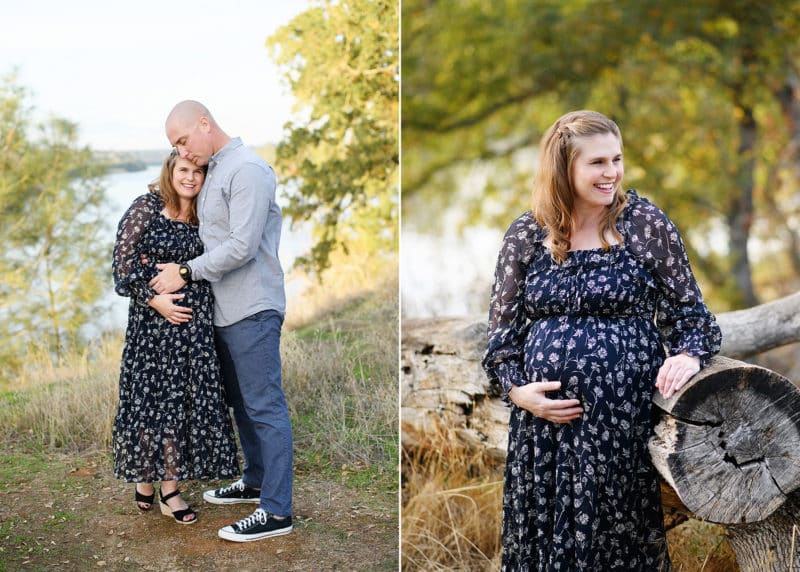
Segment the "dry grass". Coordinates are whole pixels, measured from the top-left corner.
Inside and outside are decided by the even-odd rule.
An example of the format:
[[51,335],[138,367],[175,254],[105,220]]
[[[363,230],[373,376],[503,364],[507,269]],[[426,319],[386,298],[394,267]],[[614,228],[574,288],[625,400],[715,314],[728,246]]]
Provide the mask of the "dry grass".
[[[401,525],[402,567],[403,571],[443,571],[447,570],[486,571],[498,570],[501,556],[502,467],[484,454],[461,447],[457,436],[447,429],[429,436],[412,451],[403,450],[403,492]],[[675,572],[735,572],[739,569],[720,525],[690,520],[668,532],[667,536]]]
[[458,438],[447,429],[437,433],[427,435],[414,452],[404,451],[403,462],[403,501],[401,523],[402,569],[407,570],[441,571],[446,570],[492,570],[498,568],[500,549],[500,533],[502,494],[502,473],[484,453],[460,447]]
[[288,332],[283,339],[283,359],[285,386],[295,426],[296,447],[304,454],[322,454],[335,464],[364,466],[380,463],[385,470],[396,473],[398,446],[398,303],[396,281],[389,280],[375,290],[351,296],[348,301],[326,309],[324,319]]
[[111,443],[111,433],[118,395],[119,360],[122,346],[119,338],[108,337],[97,341],[81,353],[66,355],[60,363],[55,361],[46,352],[34,349],[26,356],[25,365],[20,375],[0,393],[2,405],[0,409],[0,432],[43,448],[76,451],[108,449]]
[[[326,297],[326,288],[311,289],[314,299],[299,300],[298,307],[307,304],[326,317],[320,322],[307,323],[302,330],[285,329],[282,342],[285,390],[292,415],[299,459],[329,467],[332,463],[353,465],[357,468],[376,467],[396,489],[398,405],[397,387],[398,369],[398,305],[396,276],[383,274],[372,281],[371,289],[347,292],[336,290]],[[0,439],[17,439],[34,448],[75,452],[89,450],[110,451],[112,426],[117,407],[119,366],[124,335],[118,333],[93,343],[83,354],[68,356],[57,364],[47,353],[33,350],[25,358],[26,366],[13,382],[0,386]],[[342,306],[344,296],[351,301]]]
[[[293,270],[289,276],[289,281],[296,281],[307,285],[302,294],[302,299],[288,305],[285,324],[287,329],[296,330],[311,324],[324,321],[328,316],[338,313],[339,309],[367,296],[373,296],[377,293],[380,298],[391,298],[397,307],[398,297],[398,259],[396,254],[367,253],[359,250],[352,251],[347,255],[338,250],[331,254],[331,268],[323,273],[319,282],[300,271]],[[396,321],[393,327],[396,332],[399,328]]]
[[666,533],[675,572],[735,572],[739,570],[735,557],[726,540],[724,528],[715,524],[692,519]]

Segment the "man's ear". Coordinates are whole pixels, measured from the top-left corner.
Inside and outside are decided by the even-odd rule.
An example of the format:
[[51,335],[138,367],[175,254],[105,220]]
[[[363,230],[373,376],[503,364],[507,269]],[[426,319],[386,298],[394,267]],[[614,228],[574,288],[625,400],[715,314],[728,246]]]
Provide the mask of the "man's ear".
[[203,132],[208,133],[209,133],[211,128],[209,119],[205,116],[201,116],[199,120],[199,127]]

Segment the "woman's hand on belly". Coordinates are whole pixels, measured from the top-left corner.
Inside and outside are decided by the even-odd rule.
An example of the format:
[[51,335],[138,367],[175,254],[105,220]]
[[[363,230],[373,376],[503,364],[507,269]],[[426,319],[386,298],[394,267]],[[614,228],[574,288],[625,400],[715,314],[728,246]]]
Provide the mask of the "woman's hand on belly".
[[561,382],[556,381],[532,382],[522,386],[513,386],[508,394],[510,399],[519,407],[528,411],[538,417],[557,423],[568,423],[580,416],[583,411],[577,399],[550,399],[545,396],[546,391],[557,391],[561,386]]
[[192,318],[192,308],[175,305],[176,301],[184,298],[186,294],[160,294],[153,297],[147,304],[161,314],[168,322],[176,325],[187,322]]

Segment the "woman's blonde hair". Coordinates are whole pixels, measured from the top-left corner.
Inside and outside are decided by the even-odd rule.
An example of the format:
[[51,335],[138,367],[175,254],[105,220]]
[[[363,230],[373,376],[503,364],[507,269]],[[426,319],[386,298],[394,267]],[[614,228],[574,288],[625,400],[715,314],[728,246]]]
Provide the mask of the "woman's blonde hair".
[[[163,202],[167,212],[180,213],[180,206],[178,194],[172,183],[172,173],[179,157],[176,149],[173,149],[163,162],[161,171],[158,180],[151,183],[148,186],[149,191],[159,195]],[[196,212],[196,197],[191,203],[191,208],[188,219],[191,224],[198,224],[199,221]],[[202,166],[204,177],[207,172],[207,166]]]
[[[619,128],[614,121],[595,111],[581,110],[568,113],[559,118],[547,131],[541,139],[539,165],[532,195],[532,211],[538,223],[548,231],[552,256],[557,263],[563,263],[571,246],[570,238],[573,222],[574,194],[572,179],[572,166],[577,153],[576,139],[594,135],[611,133],[618,139],[622,150],[622,138]],[[618,243],[623,241],[615,226],[626,205],[626,195],[617,191],[599,230],[601,244],[605,251],[611,247],[605,236],[609,231]]]

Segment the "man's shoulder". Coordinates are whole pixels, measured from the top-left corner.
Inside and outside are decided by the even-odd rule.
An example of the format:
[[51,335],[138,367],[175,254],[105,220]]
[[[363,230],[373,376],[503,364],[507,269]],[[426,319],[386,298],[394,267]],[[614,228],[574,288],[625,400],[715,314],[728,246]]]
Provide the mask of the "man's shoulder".
[[274,171],[272,167],[266,160],[251,149],[243,145],[236,148],[234,153],[227,156],[224,164],[225,168],[235,172],[244,170],[251,171],[256,173],[260,171],[270,176],[274,177]]
[[243,144],[241,144],[233,149],[233,153],[230,154],[230,159],[234,160],[237,163],[253,163],[262,165],[271,169],[270,163],[251,148]]

